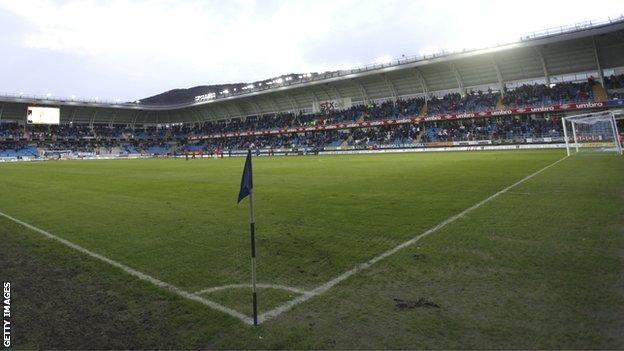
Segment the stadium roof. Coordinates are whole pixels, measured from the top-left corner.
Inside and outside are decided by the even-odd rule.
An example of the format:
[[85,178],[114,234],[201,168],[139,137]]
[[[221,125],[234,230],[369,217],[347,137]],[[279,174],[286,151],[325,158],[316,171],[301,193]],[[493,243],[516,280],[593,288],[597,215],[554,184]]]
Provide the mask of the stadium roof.
[[0,96],[0,119],[24,120],[27,105],[61,106],[61,120],[65,122],[88,123],[159,124],[185,122],[189,123],[291,111],[312,111],[319,103],[331,100],[349,100],[354,104],[384,99],[478,89],[497,88],[516,82],[541,80],[547,83],[562,79],[569,80],[581,79],[589,75],[600,76],[605,69],[624,67],[624,17],[616,20],[591,22],[553,29],[529,35],[514,43],[489,48],[416,57],[407,57],[391,62],[347,70],[302,76],[298,79],[277,82],[243,91],[218,94],[214,99],[174,105],[150,105],[138,103],[115,103],[66,99],[53,99],[49,97]]

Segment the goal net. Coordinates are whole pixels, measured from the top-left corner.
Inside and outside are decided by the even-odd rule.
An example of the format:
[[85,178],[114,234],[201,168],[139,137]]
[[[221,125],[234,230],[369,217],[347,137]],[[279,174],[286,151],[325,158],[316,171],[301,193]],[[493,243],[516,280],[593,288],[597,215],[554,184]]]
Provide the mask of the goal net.
[[616,152],[622,155],[622,145],[617,125],[617,120],[624,117],[623,111],[602,111],[599,112],[575,115],[562,118],[564,137],[568,155],[575,151],[578,152],[589,150],[593,151],[612,152]]

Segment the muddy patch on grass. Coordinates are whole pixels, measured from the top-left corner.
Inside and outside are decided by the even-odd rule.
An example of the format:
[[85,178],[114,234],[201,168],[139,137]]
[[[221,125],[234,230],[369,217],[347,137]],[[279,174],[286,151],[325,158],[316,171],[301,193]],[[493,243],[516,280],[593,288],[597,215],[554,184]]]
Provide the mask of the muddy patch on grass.
[[440,308],[441,306],[434,302],[426,298],[420,298],[416,300],[407,300],[395,298],[394,297],[395,307],[398,310],[403,310],[421,308]]
[[417,253],[419,254],[413,254],[412,257],[414,261],[419,262],[426,262],[427,257],[423,254]]

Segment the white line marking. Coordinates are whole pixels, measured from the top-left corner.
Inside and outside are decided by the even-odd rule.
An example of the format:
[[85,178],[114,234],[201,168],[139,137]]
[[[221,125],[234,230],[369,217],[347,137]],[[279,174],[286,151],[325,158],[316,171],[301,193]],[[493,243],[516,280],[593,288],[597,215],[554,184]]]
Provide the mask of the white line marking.
[[341,282],[347,279],[357,273],[370,267],[374,264],[392,255],[401,250],[414,244],[423,238],[441,229],[451,223],[480,207],[497,197],[559,163],[569,157],[566,156],[525,177],[520,180],[459,213],[441,222],[432,228],[409,240],[359,265],[310,291],[310,294],[303,295],[289,301],[284,304],[262,314],[258,318],[259,323],[265,322],[291,309],[295,306],[304,302],[315,296],[322,294]]
[[52,239],[57,241],[65,245],[82,253],[109,264],[120,269],[126,273],[153,284],[163,289],[167,290],[187,299],[195,301],[236,318],[250,325],[254,324],[251,318],[239,312],[212,301],[188,292],[168,283],[162,281],[101,255],[91,251],[83,247],[36,227],[4,213],[0,212],[0,215],[12,221]]
[[[194,294],[199,295],[221,291],[229,289],[242,288],[251,288],[251,284],[230,284],[228,285],[220,286],[208,288],[195,292]],[[293,292],[298,294],[307,295],[312,294],[312,292],[297,288],[282,285],[272,284],[261,284],[259,283],[255,285],[259,288],[266,288],[279,289]]]

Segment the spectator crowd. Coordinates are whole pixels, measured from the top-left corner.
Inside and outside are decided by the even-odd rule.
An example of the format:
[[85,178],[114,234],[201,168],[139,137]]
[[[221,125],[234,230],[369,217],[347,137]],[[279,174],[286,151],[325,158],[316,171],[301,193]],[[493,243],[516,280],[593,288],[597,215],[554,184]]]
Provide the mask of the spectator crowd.
[[[559,103],[593,101],[593,78],[586,82],[568,82],[548,85],[540,84],[525,84],[512,89],[504,88],[502,92],[490,90],[467,91],[464,95],[455,92],[429,98],[417,97],[357,105],[343,110],[327,111],[312,114],[298,113],[282,113],[192,124],[163,126],[98,125],[73,124],[51,125],[25,125],[12,122],[0,123],[0,149],[10,154],[35,148],[48,151],[71,150],[79,152],[110,153],[150,153],[157,154],[197,152],[211,152],[215,150],[239,150],[248,148],[287,149],[312,149],[317,150],[341,147],[367,148],[374,147],[397,147],[427,143],[461,141],[488,140],[498,141],[511,140],[519,141],[534,138],[555,138],[560,136],[560,119],[547,116],[511,116],[438,122],[396,124],[373,127],[360,127],[348,129],[274,134],[258,136],[215,138],[213,134],[252,131],[266,131],[280,129],[393,119],[423,115],[439,115],[452,113],[477,112],[506,108],[549,105]],[[605,77],[606,90],[624,93],[624,75]]]

